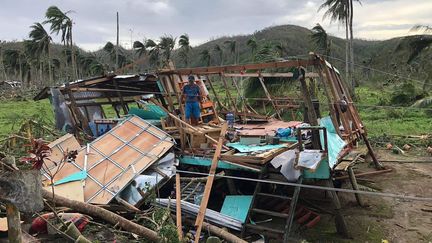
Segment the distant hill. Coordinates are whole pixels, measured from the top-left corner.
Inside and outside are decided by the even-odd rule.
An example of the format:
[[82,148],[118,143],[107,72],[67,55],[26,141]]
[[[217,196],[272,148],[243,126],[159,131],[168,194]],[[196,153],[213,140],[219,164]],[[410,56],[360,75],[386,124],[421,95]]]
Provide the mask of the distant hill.
[[[203,50],[207,50],[210,54],[210,65],[218,65],[222,64],[227,65],[234,63],[234,56],[230,51],[224,41],[236,41],[237,45],[239,63],[248,63],[253,62],[253,54],[251,48],[247,45],[247,41],[253,37],[257,40],[259,46],[274,46],[278,45],[283,48],[277,51],[282,52],[280,57],[287,58],[300,55],[305,56],[311,51],[315,51],[316,49],[310,38],[311,30],[303,27],[292,25],[281,25],[266,28],[247,35],[228,36],[215,39],[194,47],[190,50],[189,66],[193,67],[206,65],[200,54]],[[417,79],[427,79],[429,70],[432,70],[429,51],[422,55],[409,65],[406,63],[409,55],[409,49],[408,45],[403,45],[403,38],[393,38],[393,39],[381,41],[372,41],[356,39],[354,43],[355,57],[356,64],[377,69],[383,70],[390,73],[406,76]],[[344,62],[336,59],[345,59],[345,40],[337,37],[331,37],[332,42],[331,51],[332,58],[327,59],[342,71],[344,70]],[[366,81],[383,83],[399,81],[401,80],[381,73],[368,71],[364,68],[358,67],[356,70],[359,81]],[[109,58],[109,54],[101,50],[91,53],[79,50],[81,56],[91,55],[96,56],[99,61],[108,69],[113,69],[113,61]],[[0,47],[3,51],[7,49],[22,49],[22,42],[1,42]],[[53,58],[64,59],[62,52],[63,48],[61,45],[54,45],[53,50]],[[185,67],[176,50],[173,54],[173,59],[177,67]],[[137,56],[131,50],[122,50],[129,61],[136,60]],[[219,55],[213,50],[217,44],[223,47],[222,61]],[[148,62],[139,65],[134,71],[143,71],[149,69]],[[400,51],[395,50],[400,45]]]

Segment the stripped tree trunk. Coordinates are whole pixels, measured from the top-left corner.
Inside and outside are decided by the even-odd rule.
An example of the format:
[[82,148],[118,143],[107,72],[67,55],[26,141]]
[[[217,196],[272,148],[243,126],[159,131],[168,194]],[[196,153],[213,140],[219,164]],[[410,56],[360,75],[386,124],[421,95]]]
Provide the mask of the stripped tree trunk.
[[156,232],[145,227],[128,220],[114,213],[100,207],[90,204],[73,200],[68,199],[64,197],[57,195],[53,196],[52,192],[46,190],[42,190],[42,194],[44,198],[48,201],[57,205],[67,207],[75,210],[82,213],[87,214],[91,216],[100,218],[114,225],[117,225],[125,230],[136,234],[142,236],[151,241],[155,242],[159,242],[160,238]]
[[[346,9],[347,12],[345,18],[345,29],[346,35],[345,50],[346,54],[345,61],[345,69],[346,74],[345,76],[347,84],[348,83],[350,83],[350,79],[351,73],[349,63],[350,57],[349,56],[350,51],[349,32],[349,14],[348,5]],[[351,84],[352,91],[354,91],[354,88]],[[345,0],[348,1],[350,0]]]
[[48,44],[48,49],[47,53],[48,59],[48,65],[49,71],[48,69],[50,84],[51,86],[53,83],[52,69],[51,58],[50,47]]
[[[350,18],[349,22],[350,36],[350,58],[351,76],[351,84],[353,88],[353,91],[356,84],[355,77],[354,59],[354,55],[353,38],[354,40],[353,33],[353,0],[349,0],[349,8]],[[353,97],[355,97],[355,93],[354,92],[352,93]]]

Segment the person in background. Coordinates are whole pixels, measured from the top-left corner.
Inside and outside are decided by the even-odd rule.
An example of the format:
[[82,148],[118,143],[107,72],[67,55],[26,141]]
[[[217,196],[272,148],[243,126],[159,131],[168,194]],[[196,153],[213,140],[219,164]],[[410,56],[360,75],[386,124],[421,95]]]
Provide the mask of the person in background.
[[200,88],[195,82],[195,78],[192,75],[188,77],[188,84],[183,87],[182,93],[182,97],[183,101],[185,104],[185,119],[190,120],[190,124],[194,126],[198,125],[198,123],[200,116],[200,104],[199,104],[201,99]]

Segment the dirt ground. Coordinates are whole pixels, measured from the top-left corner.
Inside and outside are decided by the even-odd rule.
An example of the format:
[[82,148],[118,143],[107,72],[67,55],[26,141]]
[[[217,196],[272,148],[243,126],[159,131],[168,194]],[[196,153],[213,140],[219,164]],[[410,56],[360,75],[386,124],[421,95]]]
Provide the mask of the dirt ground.
[[[387,242],[421,242],[432,242],[432,201],[420,201],[370,196],[362,196],[365,202],[366,207],[360,207],[356,202],[354,195],[346,193],[338,193],[341,202],[344,215],[351,235],[351,239],[344,239],[335,233],[334,220],[331,215],[322,214],[321,222],[312,229],[303,231],[300,235],[309,242]],[[432,157],[419,156],[417,151],[411,151],[403,155],[396,155],[387,150],[377,150],[378,157],[382,160],[403,160],[410,162],[417,160],[430,161],[421,163],[408,163],[382,162],[386,167],[394,170],[389,173],[365,177],[359,180],[360,187],[366,186],[382,192],[412,196],[432,198]],[[355,172],[374,171],[368,163],[362,163],[355,166]],[[352,188],[347,179],[342,188]]]

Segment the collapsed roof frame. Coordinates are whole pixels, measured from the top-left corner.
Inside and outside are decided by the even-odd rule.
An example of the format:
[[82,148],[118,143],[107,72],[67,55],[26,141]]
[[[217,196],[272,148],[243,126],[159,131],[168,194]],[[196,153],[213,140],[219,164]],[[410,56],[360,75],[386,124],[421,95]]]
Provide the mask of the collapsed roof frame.
[[[319,79],[323,85],[328,101],[331,119],[335,128],[344,127],[343,132],[336,128],[336,132],[348,143],[349,147],[355,146],[357,141],[363,140],[366,145],[374,163],[377,168],[382,168],[382,166],[376,157],[372,147],[367,137],[367,132],[355,106],[346,83],[342,81],[339,71],[322,57],[314,53],[310,53],[310,58],[287,61],[281,61],[264,63],[222,66],[190,68],[174,69],[172,68],[159,71],[158,75],[164,88],[164,97],[169,103],[169,108],[173,113],[175,110],[173,96],[177,98],[177,104],[181,104],[181,92],[175,82],[182,81],[186,75],[196,75],[198,78],[205,77],[215,97],[216,101],[222,109],[227,109],[220,101],[209,76],[218,75],[223,82],[228,100],[230,101],[231,111],[235,111],[239,113],[226,83],[226,77],[258,77],[267,99],[271,104],[276,112],[277,117],[281,118],[279,111],[274,99],[267,89],[264,78],[269,77],[297,77],[292,72],[273,72],[269,73],[264,70],[268,69],[289,68],[298,68],[300,75],[296,78],[300,85],[303,101],[307,110],[307,116],[309,121],[312,126],[318,126],[318,121],[311,95],[306,83],[306,79]],[[312,73],[307,73],[304,69],[309,67],[314,67],[316,72]],[[239,91],[236,81],[233,79],[234,86]],[[182,106],[179,106],[181,113],[184,114]],[[255,114],[259,116],[257,112],[251,107]],[[246,116],[251,114],[241,114]]]

